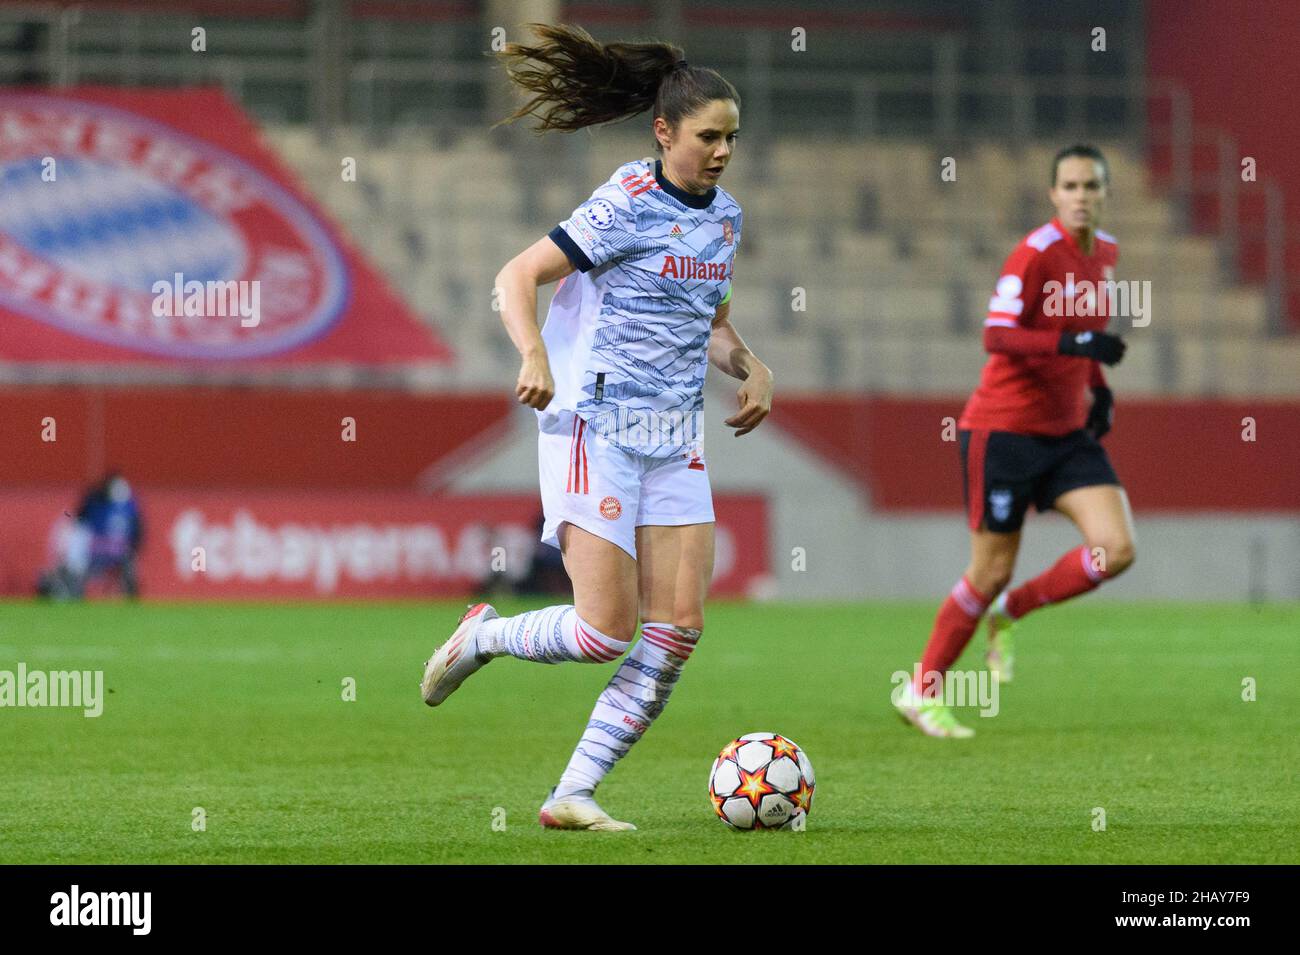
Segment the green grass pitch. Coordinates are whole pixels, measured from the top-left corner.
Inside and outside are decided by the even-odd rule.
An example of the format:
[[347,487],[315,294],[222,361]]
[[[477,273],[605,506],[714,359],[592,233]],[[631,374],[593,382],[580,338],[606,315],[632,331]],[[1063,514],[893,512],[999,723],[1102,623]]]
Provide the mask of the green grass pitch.
[[[451,630],[462,603],[310,604],[0,604],[0,669],[103,669],[107,701],[99,719],[66,709],[0,709],[0,863],[367,863],[400,862],[551,863],[1300,863],[1299,827],[1300,607],[1286,606],[1127,604],[1083,599],[1036,615],[1022,623],[1016,682],[1002,689],[996,718],[959,713],[979,734],[971,741],[933,741],[904,726],[889,708],[890,675],[917,657],[933,616],[933,603],[709,605],[705,635],[663,716],[603,785],[599,797],[611,812],[640,826],[631,834],[551,833],[537,827],[537,808],[563,767],[611,667],[495,661],[436,711],[424,707],[417,692],[423,661]],[[732,833],[714,817],[706,796],[706,776],[716,751],[733,736],[762,729],[781,732],[804,746],[817,771],[817,796],[806,832]],[[959,665],[982,666],[982,632]],[[1093,831],[1094,806],[1106,810],[1106,831]],[[356,702],[342,700],[344,678],[356,680]],[[1257,701],[1242,701],[1247,676],[1257,683]],[[196,806],[206,812],[206,830],[191,828]],[[506,602],[503,613],[535,606]]]

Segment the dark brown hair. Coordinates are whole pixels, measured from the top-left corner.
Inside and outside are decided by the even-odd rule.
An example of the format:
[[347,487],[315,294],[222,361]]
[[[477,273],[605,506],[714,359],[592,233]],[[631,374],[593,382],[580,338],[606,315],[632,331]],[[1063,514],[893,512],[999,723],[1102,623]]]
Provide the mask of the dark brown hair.
[[1055,187],[1059,165],[1066,158],[1076,157],[1092,159],[1101,165],[1105,182],[1109,185],[1109,165],[1102,152],[1096,147],[1086,144],[1077,144],[1061,149],[1054,157],[1052,165],[1052,186]]
[[714,99],[731,99],[739,108],[740,98],[735,88],[715,70],[687,65],[681,48],[662,42],[602,44],[579,26],[528,24],[543,41],[537,47],[510,42],[496,56],[505,63],[508,76],[515,85],[534,95],[511,115],[495,124],[493,128],[532,115],[538,119],[537,133],[553,130],[572,131],[590,126],[626,120],[653,107],[653,118],[662,117],[672,127]]

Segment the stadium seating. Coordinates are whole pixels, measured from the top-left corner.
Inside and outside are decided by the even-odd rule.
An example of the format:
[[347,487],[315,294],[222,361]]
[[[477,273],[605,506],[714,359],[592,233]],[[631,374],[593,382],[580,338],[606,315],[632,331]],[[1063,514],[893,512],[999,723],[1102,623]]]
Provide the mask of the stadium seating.
[[[752,155],[741,152],[723,184],[745,207],[743,240],[736,267],[736,318],[743,335],[780,370],[783,387],[798,390],[837,388],[943,394],[969,390],[984,359],[979,342],[984,307],[1002,261],[1023,234],[1048,218],[1047,183],[1054,143],[1035,143],[1018,151],[997,142],[979,142],[955,155],[955,182],[940,178],[942,156],[926,141],[788,138]],[[534,142],[520,131],[400,131],[383,144],[372,144],[360,129],[341,129],[327,152],[299,125],[271,125],[267,137],[419,310],[473,362],[476,374],[511,376],[516,361],[491,305],[491,286],[498,268],[563,218],[622,162],[651,153],[650,136],[640,124]],[[1300,388],[1300,345],[1266,340],[1266,303],[1262,289],[1228,281],[1214,239],[1181,230],[1175,204],[1150,188],[1141,156],[1116,143],[1105,143],[1115,189],[1106,224],[1122,245],[1118,279],[1150,282],[1150,325],[1128,330],[1136,346],[1114,374],[1117,383],[1136,394],[1294,395]],[[358,182],[343,182],[337,163],[339,153],[357,159]],[[803,288],[804,311],[794,307]]]

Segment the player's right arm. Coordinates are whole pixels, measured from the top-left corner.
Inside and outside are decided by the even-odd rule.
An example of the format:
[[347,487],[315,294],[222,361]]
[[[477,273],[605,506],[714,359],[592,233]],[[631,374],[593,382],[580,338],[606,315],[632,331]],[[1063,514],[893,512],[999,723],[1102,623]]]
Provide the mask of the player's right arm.
[[557,281],[571,274],[575,269],[567,256],[550,237],[543,237],[507,263],[497,275],[495,285],[503,322],[510,337],[521,356],[521,367],[515,389],[517,398],[521,403],[539,410],[545,409],[554,396],[555,388],[544,343],[537,320],[537,291],[540,286]]
[[503,321],[523,361],[515,392],[520,402],[539,410],[545,409],[554,396],[555,388],[537,318],[537,287],[558,280],[579,269],[585,272],[600,266],[613,264],[626,257],[636,237],[636,220],[631,211],[630,195],[621,183],[612,180],[601,186],[561,224],[506,265],[496,279]]

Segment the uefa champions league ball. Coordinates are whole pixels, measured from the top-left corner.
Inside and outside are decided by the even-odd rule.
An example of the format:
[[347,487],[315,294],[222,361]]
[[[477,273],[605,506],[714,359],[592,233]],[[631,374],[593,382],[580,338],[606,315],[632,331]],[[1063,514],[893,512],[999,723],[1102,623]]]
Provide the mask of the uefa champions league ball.
[[751,733],[733,740],[724,747],[712,766],[709,782],[709,796],[719,818],[731,828],[743,830],[760,829],[803,829],[812,805],[815,781],[812,765],[802,750],[792,741],[776,733]]

